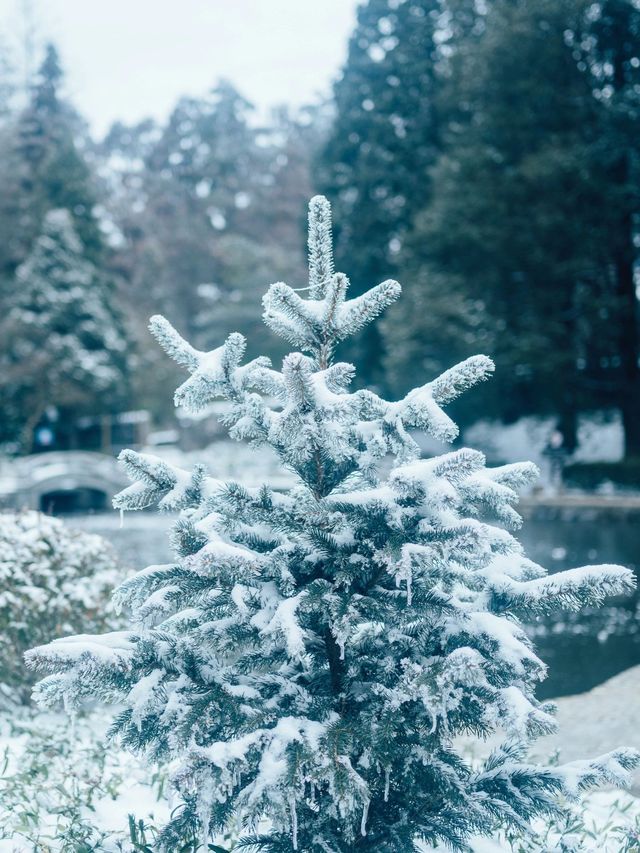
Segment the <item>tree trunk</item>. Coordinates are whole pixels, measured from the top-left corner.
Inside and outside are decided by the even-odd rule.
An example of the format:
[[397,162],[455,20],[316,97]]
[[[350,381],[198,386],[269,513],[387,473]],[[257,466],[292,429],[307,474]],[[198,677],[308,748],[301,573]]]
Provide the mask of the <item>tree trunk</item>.
[[640,370],[638,364],[639,353],[638,330],[638,301],[636,296],[633,269],[633,248],[630,216],[625,216],[625,235],[627,245],[616,260],[616,275],[620,308],[619,312],[620,350],[623,377],[621,403],[625,443],[625,457],[640,456]]
[[[614,257],[618,311],[619,340],[622,378],[620,408],[622,413],[625,443],[625,457],[640,456],[640,371],[638,363],[640,352],[638,306],[634,277],[635,252],[632,202],[630,198],[631,166],[628,135],[622,127],[619,138],[620,152],[613,166],[613,180],[618,192],[620,215],[618,221],[618,230],[615,236]],[[614,89],[621,98],[628,83],[623,46],[619,45],[613,64]]]
[[[631,211],[625,206],[620,219],[619,242],[615,251],[615,270],[618,307],[618,322],[622,380],[620,407],[622,412],[625,442],[625,456],[640,456],[640,371],[638,363],[640,352],[638,328],[638,305],[634,277],[634,262],[633,227]],[[620,188],[624,192],[623,187],[629,177],[628,156],[625,152],[618,167],[618,175],[621,180]]]

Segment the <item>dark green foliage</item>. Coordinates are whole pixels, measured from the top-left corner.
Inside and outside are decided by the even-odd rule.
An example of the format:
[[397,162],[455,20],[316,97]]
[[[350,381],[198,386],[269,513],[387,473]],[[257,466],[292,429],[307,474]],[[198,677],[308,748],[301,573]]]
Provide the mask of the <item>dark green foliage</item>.
[[[354,294],[359,294],[385,276],[398,274],[398,252],[410,232],[415,214],[423,207],[430,191],[430,170],[438,155],[440,143],[436,33],[439,25],[441,4],[436,0],[423,0],[392,4],[385,0],[371,0],[359,7],[357,25],[351,37],[347,62],[333,92],[337,115],[319,159],[319,186],[332,202],[337,219],[336,256],[338,268],[348,268]],[[355,350],[364,380],[381,379],[381,342],[377,329],[369,329]]]
[[[503,368],[487,400],[486,413],[510,422],[527,413],[556,415],[569,451],[575,446],[577,416],[582,411],[613,407],[622,410],[628,454],[636,455],[640,446],[640,320],[633,276],[638,250],[634,237],[639,208],[637,141],[640,125],[638,94],[640,11],[632,0],[604,0],[600,3],[506,0],[477,4],[468,0],[414,0],[400,4],[371,0],[360,8],[343,76],[335,86],[337,116],[320,161],[320,183],[335,202],[340,228],[336,255],[350,267],[356,291],[383,274],[398,271],[406,282],[406,299],[382,323],[383,346],[374,331],[356,351],[366,360],[365,376],[400,392],[481,347]],[[476,418],[471,402],[456,409],[465,423]]]
[[192,521],[188,519],[179,519],[171,530],[171,545],[177,555],[182,557],[197,553],[207,542],[206,535],[196,529]]
[[640,168],[637,143],[640,127],[640,9],[634,0],[602,0],[589,9],[586,44],[583,60],[590,69],[595,94],[603,108],[595,148],[600,167],[605,242],[613,302],[610,318],[614,330],[615,354],[595,365],[594,378],[605,397],[619,407],[623,416],[627,456],[640,455],[640,316],[634,272],[638,259],[637,220],[640,209]]
[[610,483],[619,488],[637,491],[640,487],[640,459],[636,457],[628,457],[619,462],[608,462],[574,463],[566,466],[563,470],[563,479],[567,486],[581,489],[587,491],[592,491],[605,484]]
[[[597,108],[586,74],[579,68],[568,41],[570,32],[579,39],[583,3],[530,3],[497,0],[489,4],[482,37],[473,36],[460,44],[448,95],[464,107],[447,125],[445,150],[434,173],[432,201],[418,219],[409,262],[419,262],[419,283],[425,290],[421,297],[428,316],[431,293],[457,291],[469,300],[467,307],[459,296],[462,339],[468,347],[475,334],[495,359],[499,369],[493,399],[496,415],[512,420],[530,411],[566,414],[567,441],[573,440],[571,420],[586,402],[581,360],[596,338],[606,350],[612,327],[598,317],[607,305],[601,203],[592,146]],[[410,351],[397,364],[412,374]]]

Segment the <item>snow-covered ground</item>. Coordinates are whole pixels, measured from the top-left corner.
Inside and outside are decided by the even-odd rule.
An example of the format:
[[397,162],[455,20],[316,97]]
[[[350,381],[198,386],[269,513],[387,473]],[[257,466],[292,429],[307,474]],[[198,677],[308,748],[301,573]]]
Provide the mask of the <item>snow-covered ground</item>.
[[[620,746],[630,746],[640,749],[640,665],[625,671],[587,692],[558,698],[554,700],[557,707],[556,718],[558,729],[555,733],[539,738],[531,745],[530,756],[537,761],[546,762],[550,756],[557,756],[558,761],[565,762],[602,754]],[[495,744],[493,740],[479,745],[477,741],[464,741],[464,747],[473,757],[481,757],[489,753]],[[640,797],[640,771],[636,771],[631,791]]]
[[[172,805],[167,798],[166,774],[105,742],[110,712],[98,709],[73,721],[63,714],[5,711],[0,717],[0,853],[60,853],[89,849],[106,853],[131,852],[129,814],[134,816],[137,827],[141,820],[148,843],[153,845],[154,829],[165,821]],[[640,746],[640,667],[635,667],[587,693],[558,700],[558,733],[536,741],[531,755],[541,761],[556,760],[557,752],[561,761],[594,756],[620,745]],[[506,839],[476,839],[473,853],[550,853],[573,850],[612,853],[639,850],[639,846],[625,846],[640,828],[640,801],[632,793],[640,794],[640,775],[631,792],[602,791],[591,794],[583,805],[575,805],[571,821],[561,825],[536,823],[537,836],[528,841],[510,845]],[[492,745],[479,748],[470,742],[459,745],[472,757],[480,758]]]
[[[632,746],[640,750],[640,666],[636,666],[610,679],[587,693],[563,697],[557,701],[558,732],[539,739],[535,742],[532,755],[538,758],[543,758],[557,751],[562,761],[571,761],[587,756],[606,752],[621,745]],[[640,772],[635,773],[633,791],[640,797]]]
[[[556,700],[558,729],[556,733],[538,739],[531,745],[530,758],[543,763],[551,761],[562,763],[600,755],[620,746],[630,746],[640,749],[640,665],[618,675],[588,692]],[[536,823],[535,827],[545,842],[532,841],[531,846],[513,847],[504,839],[476,840],[473,853],[498,853],[504,851],[551,853],[555,851],[600,851],[606,853],[640,850],[640,772],[636,771],[629,791],[610,790],[594,792],[580,805],[573,807],[574,822],[558,827]],[[462,748],[475,759],[487,755],[495,744],[490,741],[482,744],[470,740],[461,744]],[[635,839],[636,846],[624,846],[628,839]],[[579,846],[561,846],[561,841],[567,845],[570,841]]]
[[137,824],[141,819],[149,840],[153,838],[153,827],[168,819],[169,807],[165,794],[165,774],[119,749],[107,746],[106,735],[111,716],[110,712],[99,710],[72,720],[65,714],[39,712],[33,709],[4,710],[0,719],[0,853],[60,853],[94,850],[109,853],[133,850],[130,846],[119,846],[130,840],[129,815],[133,815]]

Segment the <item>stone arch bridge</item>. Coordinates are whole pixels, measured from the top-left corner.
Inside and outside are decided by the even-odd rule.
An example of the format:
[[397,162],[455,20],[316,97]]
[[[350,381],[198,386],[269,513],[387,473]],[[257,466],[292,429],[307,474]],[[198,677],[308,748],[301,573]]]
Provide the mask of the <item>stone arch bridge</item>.
[[96,511],[110,508],[113,496],[127,485],[127,479],[117,462],[112,456],[100,453],[80,451],[61,451],[31,455],[6,462],[0,472],[0,506],[15,509],[35,509],[50,513],[81,512]]

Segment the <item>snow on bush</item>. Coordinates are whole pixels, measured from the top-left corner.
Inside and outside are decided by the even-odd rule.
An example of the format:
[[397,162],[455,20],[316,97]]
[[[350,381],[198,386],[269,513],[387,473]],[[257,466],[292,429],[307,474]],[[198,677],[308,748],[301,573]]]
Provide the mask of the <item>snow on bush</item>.
[[165,773],[161,768],[150,768],[124,751],[107,748],[108,719],[103,710],[77,715],[72,725],[64,715],[36,713],[32,708],[13,708],[10,713],[0,714],[0,853],[153,853],[152,842],[157,833],[155,823],[158,818],[166,819],[168,809],[163,801]]
[[108,607],[110,591],[121,578],[115,554],[110,545],[99,536],[72,530],[59,520],[34,511],[0,514],[0,687],[3,695],[24,702],[28,701],[33,678],[23,664],[23,653],[32,646],[61,633],[102,631],[112,625],[114,618]]

